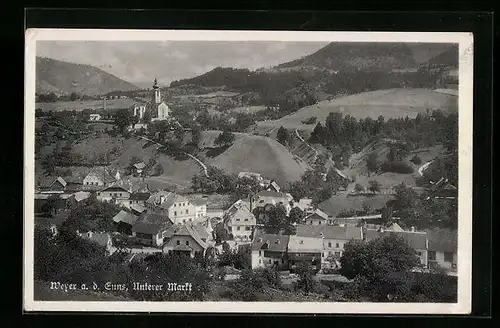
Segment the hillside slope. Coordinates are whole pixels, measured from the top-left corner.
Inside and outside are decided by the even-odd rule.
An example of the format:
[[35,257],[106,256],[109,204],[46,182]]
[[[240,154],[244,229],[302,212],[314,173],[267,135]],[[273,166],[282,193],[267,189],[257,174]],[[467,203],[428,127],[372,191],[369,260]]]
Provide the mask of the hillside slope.
[[235,141],[231,146],[226,149],[211,148],[215,139],[220,132],[218,131],[207,131],[202,134],[203,139],[202,146],[207,148],[205,154],[207,165],[212,165],[220,168],[228,172],[237,174],[243,171],[247,171],[259,173],[270,179],[277,180],[280,185],[284,186],[287,182],[299,180],[301,176],[309,166],[298,158],[294,156],[282,145],[270,138],[241,133],[235,133]]
[[87,95],[98,95],[114,91],[126,91],[138,89],[136,86],[98,68],[88,65],[77,64],[46,58],[36,57],[36,93],[48,93],[53,92],[57,94],[68,94],[74,92]]
[[419,113],[423,113],[428,109],[437,109],[453,111],[458,111],[458,97],[453,95],[436,92],[428,89],[413,89],[407,88],[403,89],[395,89],[371,91],[337,98],[329,101],[322,101],[314,105],[304,107],[296,112],[274,121],[265,121],[257,123],[259,133],[275,127],[284,126],[284,127],[302,130],[312,130],[316,124],[305,125],[302,121],[313,116],[317,117],[317,122],[324,122],[330,112],[341,112],[345,115],[349,115],[359,118],[371,117],[376,120],[379,115],[383,115],[386,118],[407,117],[415,117]]
[[458,66],[459,60],[458,45],[454,45],[447,50],[429,59],[428,64],[431,65],[444,66],[453,67],[457,68]]

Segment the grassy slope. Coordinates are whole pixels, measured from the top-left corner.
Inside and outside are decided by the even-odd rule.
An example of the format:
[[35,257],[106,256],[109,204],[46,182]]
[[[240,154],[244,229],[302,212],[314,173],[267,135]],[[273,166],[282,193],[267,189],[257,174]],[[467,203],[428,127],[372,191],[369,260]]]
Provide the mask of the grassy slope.
[[[111,163],[123,169],[128,166],[132,157],[137,156],[141,158],[146,162],[156,153],[156,146],[138,138],[131,138],[127,139],[121,138],[112,138],[106,135],[103,135],[99,137],[85,140],[75,145],[74,150],[86,156],[92,156],[97,152],[104,153],[108,153],[115,147],[119,147],[119,156]],[[200,172],[200,167],[192,160],[188,158],[180,160],[166,155],[159,155],[158,160],[163,166],[164,172],[162,176],[148,178],[152,188],[165,188],[171,185],[176,185],[182,187],[187,187],[190,185],[192,176]]]
[[328,101],[322,101],[315,105],[305,107],[294,113],[281,118],[275,121],[267,121],[257,123],[259,132],[265,131],[277,126],[284,126],[288,128],[295,128],[301,130],[312,130],[316,124],[308,125],[303,124],[300,122],[312,116],[316,116],[318,122],[324,122],[330,112],[341,112],[345,115],[349,115],[359,118],[371,117],[376,120],[379,115],[383,115],[386,119],[407,116],[414,117],[419,113],[425,112],[427,109],[458,110],[458,97],[451,95],[440,93],[426,89],[392,89],[373,91],[342,97]]
[[[307,165],[300,160],[293,157],[287,149],[276,141],[269,138],[241,133],[236,133],[236,139],[232,146],[220,153],[214,151],[213,158],[210,151],[205,152],[208,165],[213,165],[232,173],[238,173],[242,171],[248,171],[260,173],[271,179],[276,179],[279,183],[284,185],[289,181],[298,180],[307,168]],[[218,131],[207,131],[203,133],[202,147],[214,147],[214,141],[220,132]]]

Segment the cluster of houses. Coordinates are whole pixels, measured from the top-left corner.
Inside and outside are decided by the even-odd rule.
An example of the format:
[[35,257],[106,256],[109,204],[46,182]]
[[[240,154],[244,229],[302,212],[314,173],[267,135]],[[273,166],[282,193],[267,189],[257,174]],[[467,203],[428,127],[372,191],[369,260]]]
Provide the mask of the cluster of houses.
[[420,261],[421,267],[426,268],[442,267],[450,274],[456,274],[457,256],[457,239],[456,232],[445,229],[426,231],[404,230],[395,223],[389,227],[385,228],[379,227],[368,228],[364,227],[346,227],[326,225],[313,225],[301,224],[297,225],[295,235],[263,234],[256,234],[252,243],[251,263],[253,269],[268,267],[274,267],[280,269],[293,269],[301,262],[306,261],[313,264],[319,270],[336,269],[340,267],[340,260],[343,254],[345,244],[351,240],[368,241],[391,234],[401,237],[414,249]]

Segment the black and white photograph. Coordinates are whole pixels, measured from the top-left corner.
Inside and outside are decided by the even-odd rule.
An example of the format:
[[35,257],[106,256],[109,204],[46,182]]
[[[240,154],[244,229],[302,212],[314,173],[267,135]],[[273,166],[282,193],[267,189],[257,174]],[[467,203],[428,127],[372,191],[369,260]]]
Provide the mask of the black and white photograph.
[[256,312],[331,313],[467,313],[471,308],[472,82],[472,35],[463,33],[298,32],[61,30],[39,29],[26,32],[25,149],[25,254],[24,301],[26,310],[53,311]]

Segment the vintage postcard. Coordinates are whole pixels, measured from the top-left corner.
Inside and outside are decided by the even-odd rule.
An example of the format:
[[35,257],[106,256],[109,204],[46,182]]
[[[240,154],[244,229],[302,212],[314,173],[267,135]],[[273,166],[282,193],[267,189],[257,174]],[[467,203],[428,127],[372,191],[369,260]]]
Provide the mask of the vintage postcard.
[[466,314],[471,312],[472,246],[472,155],[473,35],[469,33],[315,32],[296,31],[111,30],[30,29],[26,31],[25,86],[24,311],[296,313]]

